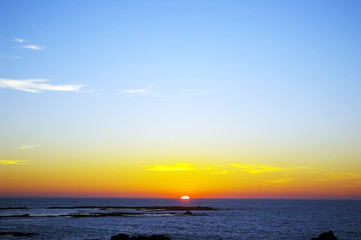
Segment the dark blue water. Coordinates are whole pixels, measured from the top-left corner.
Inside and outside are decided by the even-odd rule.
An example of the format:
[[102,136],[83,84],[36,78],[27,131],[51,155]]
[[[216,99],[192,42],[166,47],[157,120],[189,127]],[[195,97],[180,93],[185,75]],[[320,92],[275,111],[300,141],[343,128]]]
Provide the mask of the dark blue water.
[[[6,232],[13,231],[38,233],[39,235],[28,237],[0,236],[0,239],[60,239],[64,240],[89,239],[97,239],[108,240],[113,235],[124,233],[131,235],[141,235],[162,234],[174,239],[209,239],[270,240],[291,239],[308,240],[326,231],[333,230],[339,240],[361,240],[361,201],[331,200],[278,200],[192,199],[188,201],[176,199],[57,199],[16,198],[18,199],[0,199],[0,208],[15,207],[26,207],[30,209],[0,209],[0,232]],[[192,211],[193,215],[187,215],[182,211],[154,209],[74,209],[46,209],[50,207],[72,207],[75,206],[129,206],[133,207],[146,206],[206,206],[218,209],[210,211],[196,210]],[[60,215],[117,212],[130,212],[132,214],[121,216],[91,217],[76,218]],[[29,214],[29,217],[3,217],[23,214]]]

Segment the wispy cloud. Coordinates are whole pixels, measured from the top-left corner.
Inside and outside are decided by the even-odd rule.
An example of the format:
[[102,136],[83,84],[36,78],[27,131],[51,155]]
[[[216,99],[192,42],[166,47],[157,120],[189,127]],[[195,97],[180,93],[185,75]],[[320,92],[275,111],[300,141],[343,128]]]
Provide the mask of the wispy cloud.
[[20,160],[0,160],[0,164],[3,165],[24,165],[31,164],[28,161]]
[[136,95],[145,95],[153,97],[159,97],[157,98],[164,97],[170,97],[174,96],[187,97],[201,96],[210,95],[214,93],[215,92],[206,90],[205,91],[189,89],[184,89],[180,91],[173,93],[165,94],[161,94],[155,91],[152,87],[147,87],[149,88],[132,89],[128,89],[121,91],[124,93]]
[[196,170],[195,165],[188,163],[175,163],[171,165],[159,165],[149,168],[148,168],[145,170],[152,171],[171,172],[176,171],[185,171]]
[[38,148],[42,146],[41,144],[36,144],[38,145],[23,145],[18,148],[20,150],[25,150]]
[[230,164],[230,166],[241,170],[245,172],[254,174],[261,173],[269,172],[280,171],[283,169],[275,166],[266,165],[254,164]]
[[287,167],[280,167],[268,165],[256,164],[241,164],[233,163],[229,165],[240,170],[251,174],[255,174],[271,172],[282,171],[289,171],[293,170],[309,168],[310,167],[305,166]]
[[42,50],[46,47],[43,46],[33,45],[27,45],[20,47],[22,48],[34,50]]
[[138,94],[147,95],[151,93],[152,91],[152,89],[150,88],[143,88],[141,89],[128,89],[123,91],[124,93],[133,94]]
[[322,181],[329,181],[346,180],[361,180],[361,174],[352,172],[328,172],[325,176],[320,179]]
[[280,178],[282,179],[269,180],[265,180],[266,183],[271,183],[282,184],[286,184],[290,183],[295,179],[291,178]]
[[151,85],[150,87],[137,89],[128,89],[121,91],[128,94],[137,95],[147,95],[147,96],[160,98],[161,97],[166,97],[166,95],[157,93],[152,87]]
[[23,39],[19,38],[15,38],[14,41],[19,43],[23,43],[26,41]]
[[24,45],[25,42],[28,42],[24,39],[18,38],[16,38],[15,37],[14,42],[22,44],[22,45],[17,48],[22,48],[34,50],[38,50],[37,51],[45,49],[45,47],[43,46],[41,46],[33,44]]
[[82,85],[73,84],[63,85],[54,85],[46,83],[46,82],[50,81],[46,79],[30,79],[22,80],[6,79],[0,78],[0,88],[10,88],[18,90],[27,92],[36,93],[43,91],[78,91],[84,86]]

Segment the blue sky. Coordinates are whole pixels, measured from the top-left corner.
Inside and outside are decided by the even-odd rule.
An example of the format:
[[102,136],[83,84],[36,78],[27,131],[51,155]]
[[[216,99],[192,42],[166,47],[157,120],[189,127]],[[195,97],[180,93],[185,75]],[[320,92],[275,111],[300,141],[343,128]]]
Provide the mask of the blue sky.
[[[292,112],[305,120],[322,121],[322,112],[329,119],[342,116],[351,121],[359,116],[360,110],[360,69],[360,50],[359,3],[355,1],[340,2],[336,1],[209,1],[199,1],[171,2],[165,1],[145,2],[110,1],[106,3],[81,1],[60,3],[44,1],[2,1],[1,78],[18,80],[33,79],[47,79],[51,85],[84,85],[77,93],[44,93],[40,96],[1,88],[2,98],[23,104],[34,104],[55,112],[51,101],[62,102],[64,106],[56,107],[80,113],[75,108],[79,101],[99,102],[116,111],[116,106],[126,109],[139,108],[147,112],[147,108],[162,110],[162,106],[170,108],[180,114],[197,113],[197,105],[209,114],[214,110],[224,117],[228,114],[240,119],[243,113],[254,114],[257,120],[268,114],[287,118]],[[37,46],[40,50],[28,49],[23,46]],[[50,101],[44,101],[48,94],[53,94]],[[126,90],[140,90],[133,93],[127,93]],[[272,116],[271,120],[279,121],[278,117]],[[22,38],[23,43],[15,41]],[[31,101],[27,98],[37,98]],[[14,113],[22,115],[21,111]]]
[[[246,151],[248,157],[256,154],[255,161],[272,162],[283,153],[294,156],[293,161],[320,162],[320,166],[329,160],[335,167],[348,160],[347,169],[354,168],[361,172],[361,165],[356,161],[361,155],[359,148],[361,141],[361,50],[360,1],[74,1],[4,1],[0,3],[0,148],[0,159],[46,158],[50,153],[72,154],[90,149],[100,155],[106,151],[125,151],[130,153],[167,151],[177,153],[188,151],[195,155],[209,151],[218,156],[241,155]],[[25,155],[14,150],[25,145],[42,146],[43,152]],[[266,154],[277,156],[268,159]]]

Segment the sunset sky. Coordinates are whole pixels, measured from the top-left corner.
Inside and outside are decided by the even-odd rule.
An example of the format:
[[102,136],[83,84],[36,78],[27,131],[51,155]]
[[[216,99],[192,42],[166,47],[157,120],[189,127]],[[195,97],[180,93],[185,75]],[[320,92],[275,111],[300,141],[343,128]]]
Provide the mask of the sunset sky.
[[201,1],[37,1],[1,0],[0,5],[0,196],[153,197],[179,197],[183,195],[199,198],[361,198],[361,1],[333,1],[329,0],[305,1]]

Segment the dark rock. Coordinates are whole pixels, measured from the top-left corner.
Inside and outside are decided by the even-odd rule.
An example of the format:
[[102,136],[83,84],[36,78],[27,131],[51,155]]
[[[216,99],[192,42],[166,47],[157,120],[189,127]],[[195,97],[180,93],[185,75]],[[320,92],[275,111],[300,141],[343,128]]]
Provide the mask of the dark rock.
[[30,215],[28,214],[22,214],[20,215],[8,215],[0,216],[0,218],[5,218],[20,217],[30,217]]
[[152,240],[171,240],[171,239],[165,236],[161,235],[151,235],[149,239]]
[[149,237],[144,236],[140,235],[141,236],[134,236],[129,239],[133,240],[149,240]]
[[193,215],[193,213],[188,210],[184,213],[182,214],[186,215]]
[[196,206],[192,207],[180,206],[142,206],[138,207],[120,206],[74,206],[72,207],[48,207],[48,209],[96,209],[100,210],[119,209],[126,209],[145,210],[149,210],[170,211],[187,211],[187,210],[191,211],[195,210],[206,211],[215,210],[217,209],[205,206]]
[[30,209],[26,207],[7,207],[3,208],[5,207],[0,207],[0,210],[26,210]]
[[28,237],[36,235],[39,235],[36,233],[31,233],[15,232],[0,232],[0,235],[10,235],[18,237]]
[[325,232],[321,234],[316,238],[315,237],[310,240],[337,240],[337,239],[334,234],[333,231],[328,231],[330,232]]
[[161,235],[151,235],[150,237],[139,235],[141,236],[134,236],[130,237],[129,235],[125,234],[119,234],[114,236],[113,237],[112,235],[111,240],[171,240],[171,239],[165,236]]
[[96,212],[94,213],[74,213],[59,215],[62,216],[66,216],[76,218],[80,218],[93,217],[91,218],[98,217],[118,217],[132,215],[141,215],[145,213],[133,212],[112,212],[102,213]]
[[111,240],[129,240],[130,239],[129,235],[125,234],[119,234],[117,235],[113,236],[112,235]]

